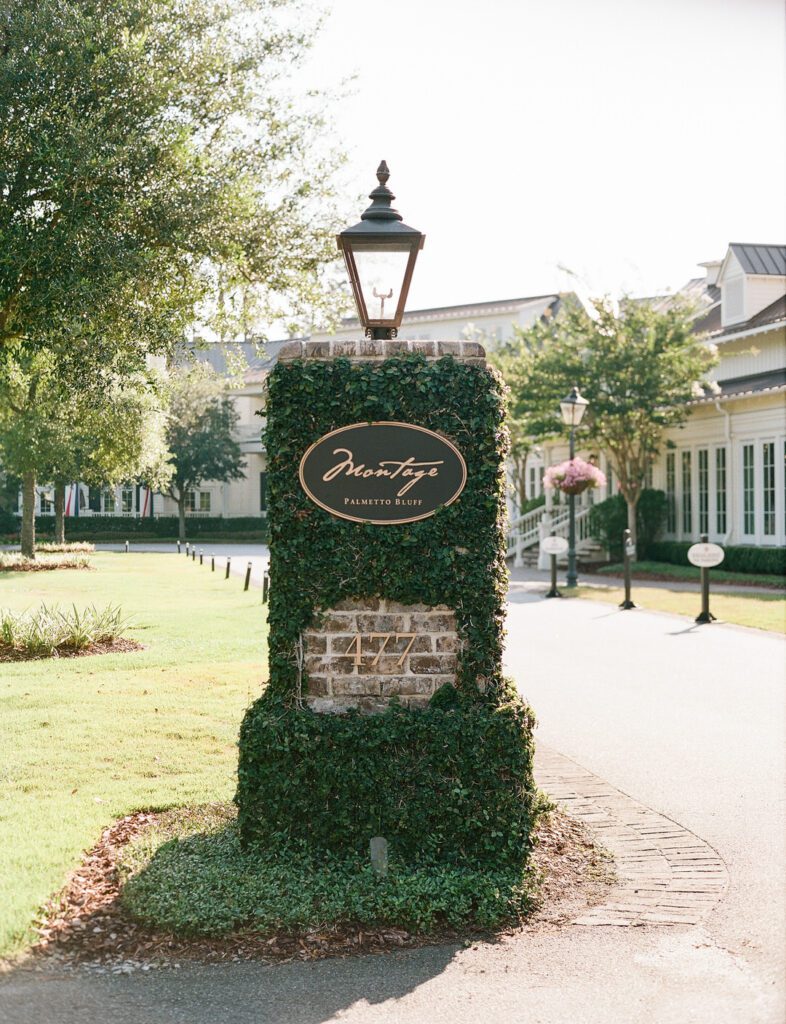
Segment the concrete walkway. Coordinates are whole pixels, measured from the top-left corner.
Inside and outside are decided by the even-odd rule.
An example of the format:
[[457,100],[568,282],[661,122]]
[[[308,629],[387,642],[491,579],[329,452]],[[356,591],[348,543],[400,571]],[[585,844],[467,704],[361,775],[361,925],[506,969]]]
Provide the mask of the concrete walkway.
[[720,625],[697,628],[682,618],[637,610],[628,614],[592,601],[548,601],[530,588],[509,595],[507,668],[539,715],[538,779],[555,797],[594,825],[617,854],[620,885],[603,906],[570,924],[529,927],[492,945],[446,946],[344,960],[274,966],[243,964],[165,970],[127,976],[14,972],[0,981],[0,1020],[5,1024],[85,1024],[382,1024],[783,1024],[785,1005],[783,970],[786,928],[785,711],[784,638]]

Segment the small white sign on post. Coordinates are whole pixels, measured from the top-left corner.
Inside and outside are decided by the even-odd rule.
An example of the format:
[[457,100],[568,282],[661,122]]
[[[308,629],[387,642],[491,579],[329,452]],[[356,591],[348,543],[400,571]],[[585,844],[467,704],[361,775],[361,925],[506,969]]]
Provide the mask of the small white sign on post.
[[560,555],[568,552],[568,542],[565,538],[557,536],[545,537],[541,542],[541,550],[550,555]]
[[724,560],[725,554],[723,548],[716,544],[710,543],[698,543],[691,546],[688,551],[687,555],[689,562],[695,566],[702,568],[709,568],[717,566]]
[[625,555],[630,558],[635,558],[636,554],[636,544],[629,540],[625,545]]

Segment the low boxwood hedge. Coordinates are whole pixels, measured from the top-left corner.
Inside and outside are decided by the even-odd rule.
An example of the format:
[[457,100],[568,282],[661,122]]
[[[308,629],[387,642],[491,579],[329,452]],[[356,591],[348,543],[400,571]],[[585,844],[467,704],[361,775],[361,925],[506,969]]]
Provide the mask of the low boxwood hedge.
[[[725,557],[721,567],[725,570],[744,573],[757,574],[786,575],[786,547],[729,546],[724,548]],[[646,549],[645,556],[648,560],[683,565],[688,564],[687,552],[694,542],[678,541],[659,541],[650,543]]]
[[[160,538],[167,541],[178,537],[179,519],[175,516],[153,518],[133,516],[85,516],[81,517],[68,517],[65,522],[65,532],[67,540],[121,540],[139,538]],[[186,518],[186,531],[188,539],[231,535],[243,539],[265,542],[267,538],[267,519],[260,517],[247,517],[225,518],[219,516]],[[36,536],[43,539],[54,536],[55,516],[36,516]],[[17,539],[20,526],[19,517],[14,517],[15,522],[5,532],[9,538]]]

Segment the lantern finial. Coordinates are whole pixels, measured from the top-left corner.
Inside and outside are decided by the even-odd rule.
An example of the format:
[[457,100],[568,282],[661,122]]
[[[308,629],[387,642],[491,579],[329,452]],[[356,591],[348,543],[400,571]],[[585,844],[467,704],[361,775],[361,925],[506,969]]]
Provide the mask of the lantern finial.
[[376,174],[378,181],[378,185],[369,195],[372,203],[361,216],[361,221],[380,221],[403,220],[401,214],[391,206],[395,196],[387,186],[390,173],[386,161],[382,160],[379,165]]

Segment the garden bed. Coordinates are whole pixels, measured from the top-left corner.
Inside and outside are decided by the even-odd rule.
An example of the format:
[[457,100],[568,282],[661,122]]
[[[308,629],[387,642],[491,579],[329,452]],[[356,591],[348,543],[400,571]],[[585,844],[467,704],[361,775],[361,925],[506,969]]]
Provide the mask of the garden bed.
[[[234,808],[220,804],[160,813],[142,812],[127,816],[103,832],[100,842],[88,852],[61,892],[48,903],[37,923],[38,940],[31,951],[35,957],[103,965],[127,972],[184,960],[285,962],[373,952],[445,942],[488,940],[522,926],[530,927],[565,922],[606,897],[613,877],[609,855],[595,845],[585,827],[556,810],[544,815],[538,827],[537,842],[526,873],[526,912],[500,923],[497,929],[473,927],[469,921],[461,927],[439,927],[423,930],[403,926],[393,917],[375,922],[354,920],[314,921],[310,927],[254,929],[248,925],[216,934],[196,935],[184,931],[151,927],[129,913],[123,879],[140,877],[165,842],[172,847],[234,827]],[[236,888],[222,888],[220,879],[213,877],[210,894],[202,890],[204,863],[197,858],[191,865],[190,900],[222,900],[227,907],[240,895]],[[178,873],[163,873],[169,884],[155,889],[133,905],[155,917],[156,897],[177,900]],[[336,879],[323,872],[322,883],[335,887]],[[243,859],[245,876],[253,860]],[[434,904],[435,896],[424,900]]]
[[39,555],[34,559],[30,559],[16,552],[0,553],[0,571],[19,572],[34,572],[64,569],[92,569],[90,560],[86,554],[49,554]]
[[5,646],[0,643],[0,662],[20,662],[50,658],[71,658],[106,654],[141,651],[145,646],[132,640],[123,638],[118,638],[109,641],[93,643],[86,647],[79,649],[75,649],[66,647],[58,648],[52,653],[30,653]]

